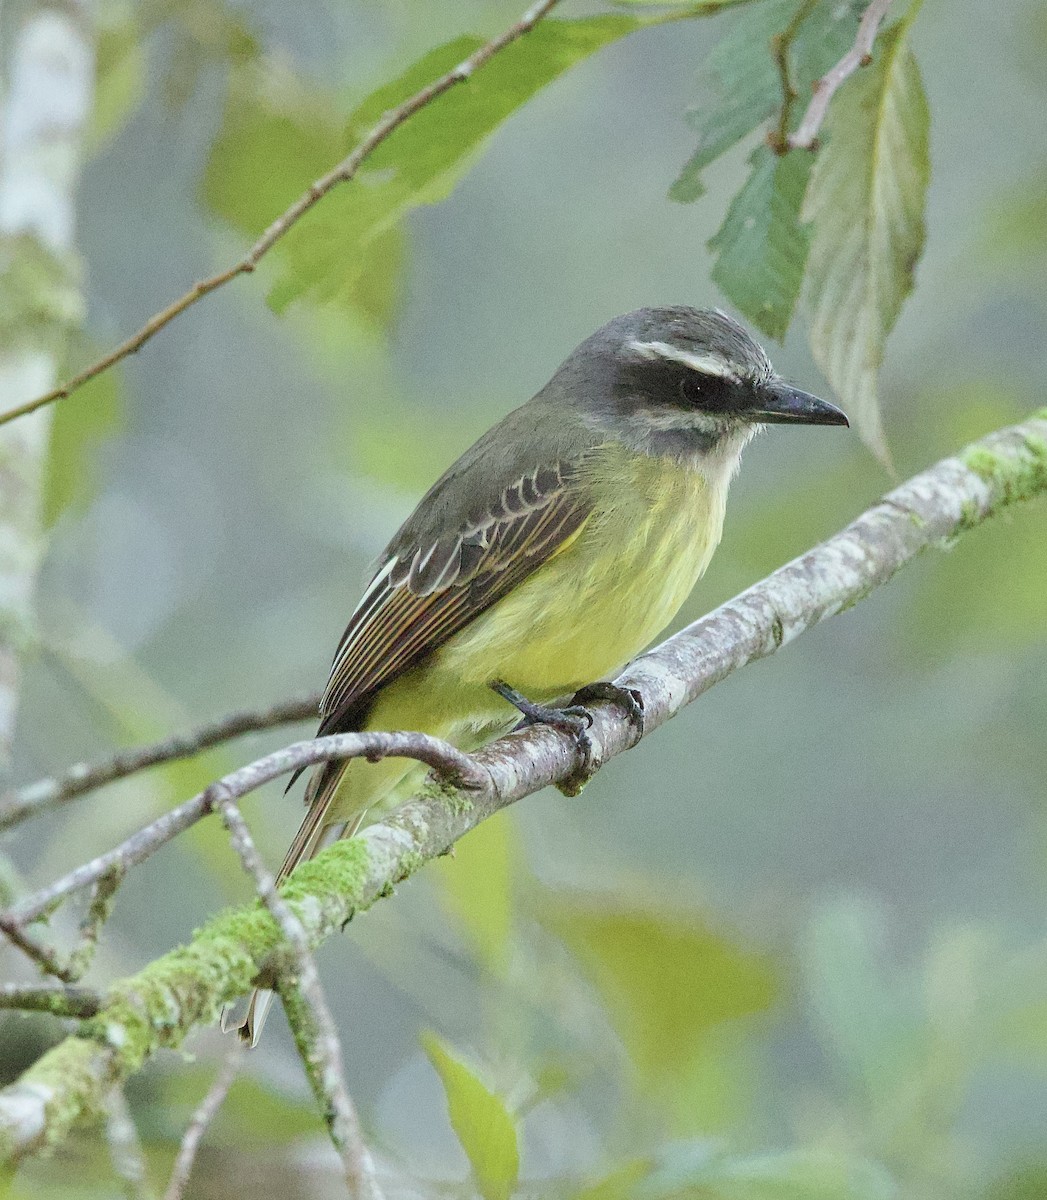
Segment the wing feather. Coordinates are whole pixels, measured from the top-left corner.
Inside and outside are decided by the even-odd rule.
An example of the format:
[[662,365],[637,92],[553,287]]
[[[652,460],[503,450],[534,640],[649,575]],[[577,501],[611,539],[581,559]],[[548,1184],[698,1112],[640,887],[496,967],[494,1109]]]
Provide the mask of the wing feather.
[[581,527],[591,511],[582,490],[577,486],[578,463],[559,463],[552,467],[539,467],[508,485],[488,511],[455,534],[400,552],[383,563],[351,618],[340,642],[321,706],[321,733],[349,724],[371,694],[431,653],[540,566]]

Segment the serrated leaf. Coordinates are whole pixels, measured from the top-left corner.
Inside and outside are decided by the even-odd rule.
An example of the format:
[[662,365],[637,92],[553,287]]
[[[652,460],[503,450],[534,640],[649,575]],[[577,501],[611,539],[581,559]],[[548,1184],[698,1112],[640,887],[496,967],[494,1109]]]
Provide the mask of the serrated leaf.
[[923,249],[925,196],[930,174],[928,140],[929,114],[920,74],[908,43],[908,31],[914,10],[879,39],[875,60],[844,87],[831,105],[825,132],[827,144],[817,157],[803,214],[813,225],[804,302],[810,314],[810,342],[814,356],[855,423],[864,442],[886,466],[890,462],[877,395],[877,376],[887,338],[912,287],[914,269]]
[[503,1101],[486,1087],[464,1063],[456,1057],[438,1036],[430,1032],[422,1035],[421,1043],[444,1087],[451,1125],[470,1162],[477,1188],[485,1200],[507,1200],[515,1190],[519,1171],[518,1139],[515,1124]]
[[750,158],[751,175],[733,201],[722,226],[707,245],[718,256],[711,275],[734,305],[768,335],[782,341],[789,326],[800,290],[809,249],[809,233],[798,220],[813,162],[812,154],[798,150],[779,157],[766,145],[759,146]]
[[[372,156],[355,180],[334,190],[292,229],[281,245],[283,267],[268,299],[277,312],[304,296],[321,303],[335,300],[351,283],[359,267],[360,255],[366,244],[416,206],[437,203],[449,195],[483,142],[508,116],[559,75],[603,47],[650,23],[651,19],[624,15],[604,15],[572,21],[545,21],[501,53],[472,78],[443,95],[398,128]],[[363,102],[349,122],[350,136],[328,166],[338,159],[381,114],[466,58],[482,44],[479,38],[461,37],[425,55],[402,76]]]
[[[699,134],[698,146],[670,190],[670,199],[689,203],[704,194],[703,169],[773,116],[782,104],[781,80],[771,50],[772,39],[789,25],[803,0],[765,0],[740,17],[708,55],[699,78],[700,102],[688,112],[688,121]],[[793,84],[799,96],[808,95],[814,82],[853,42],[861,9],[856,3],[820,0],[799,26],[790,51]]]

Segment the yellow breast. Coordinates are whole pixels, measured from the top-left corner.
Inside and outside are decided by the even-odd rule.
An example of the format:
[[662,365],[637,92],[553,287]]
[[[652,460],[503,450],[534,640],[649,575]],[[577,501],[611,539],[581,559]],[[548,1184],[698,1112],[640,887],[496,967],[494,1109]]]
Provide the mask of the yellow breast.
[[441,666],[463,683],[485,684],[493,677],[503,678],[535,700],[566,695],[585,684],[615,673],[654,639],[674,617],[707,566],[721,536],[728,479],[709,478],[670,459],[650,458],[611,448],[596,459],[586,482],[594,501],[594,512],[573,541],[516,589],[456,637],[440,652]]

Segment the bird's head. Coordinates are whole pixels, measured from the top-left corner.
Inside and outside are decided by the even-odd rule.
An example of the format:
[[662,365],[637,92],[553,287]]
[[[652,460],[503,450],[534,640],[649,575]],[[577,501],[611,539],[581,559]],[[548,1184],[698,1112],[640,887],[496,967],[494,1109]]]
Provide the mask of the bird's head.
[[641,309],[614,319],[581,344],[564,366],[578,386],[588,375],[598,392],[597,412],[645,449],[685,454],[706,453],[742,446],[759,426],[772,423],[848,425],[847,416],[834,405],[785,382],[776,372],[763,349],[742,326],[720,311],[679,306]]

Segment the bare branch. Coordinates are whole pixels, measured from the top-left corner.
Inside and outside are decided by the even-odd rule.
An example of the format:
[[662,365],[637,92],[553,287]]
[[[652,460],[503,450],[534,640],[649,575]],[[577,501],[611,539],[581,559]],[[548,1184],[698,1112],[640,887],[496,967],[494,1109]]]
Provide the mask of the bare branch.
[[237,770],[130,836],[118,847],[75,869],[63,878],[14,905],[7,913],[0,914],[0,928],[12,935],[9,928],[24,925],[52,910],[63,898],[94,883],[115,870],[124,870],[140,863],[166,843],[212,811],[222,795],[237,800],[273,779],[326,760],[359,757],[375,762],[385,757],[409,757],[426,764],[450,781],[464,787],[482,787],[487,779],[466,754],[438,739],[420,733],[376,732],[348,733],[297,743]]
[[[1046,408],[1019,425],[994,433],[909,480],[838,533],[641,657],[616,681],[642,697],[647,733],[666,722],[697,697],[745,664],[766,657],[820,622],[855,605],[927,549],[950,545],[958,536],[1011,505],[1047,493],[1047,412]],[[178,1047],[196,1026],[216,1021],[223,1006],[278,974],[283,933],[273,918],[253,906],[221,912],[189,941],[130,977],[112,984],[100,1014],[37,1061],[19,1080],[0,1092],[0,1162],[12,1163],[62,1140],[77,1121],[161,1047]],[[569,733],[540,724],[496,741],[473,755],[470,769],[487,783],[469,792],[429,784],[388,819],[330,847],[292,873],[279,892],[303,928],[310,948],[342,929],[348,921],[496,811],[548,785],[568,778],[582,766],[580,749]],[[623,709],[610,702],[593,707],[592,760],[600,763],[636,744],[641,734]]]
[[277,981],[288,1012],[297,1045],[311,1085],[326,1120],[331,1138],[341,1157],[351,1200],[381,1200],[371,1157],[362,1137],[358,1116],[347,1087],[338,1033],[324,994],[310,944],[301,922],[278,892],[275,879],[259,855],[235,800],[219,795],[215,803],[246,872],[252,877],[258,894],[280,929],[291,955],[290,968],[281,970]]
[[814,149],[832,97],[842,84],[860,67],[870,62],[877,34],[891,4],[891,0],[871,0],[860,21],[854,45],[830,70],[815,83],[813,96],[797,129],[787,140],[787,149]]
[[317,693],[293,698],[260,710],[237,711],[188,732],[145,746],[121,752],[106,761],[92,765],[81,763],[73,766],[60,776],[39,780],[6,796],[0,804],[0,831],[31,817],[38,815],[86,793],[151,767],[193,756],[242,735],[297,721],[316,719],[321,695]]
[[239,276],[253,272],[262,258],[299,220],[337,186],[353,179],[364,162],[399,126],[458,84],[463,83],[501,51],[527,33],[554,8],[559,0],[540,0],[528,9],[518,21],[455,67],[385,114],[345,159],[316,181],[283,213],[272,222],[243,258],[228,268],[196,284],[181,297],[153,316],[134,334],[109,353],[82,370],[62,385],[0,415],[0,426],[58,400],[66,398],[95,377],[136,352],[157,333],[194,304]]
[[103,1003],[99,993],[91,989],[79,986],[58,984],[19,985],[10,983],[0,983],[0,1009],[13,1009],[43,1012],[62,1017],[82,1019],[95,1016]]
[[67,983],[76,982],[77,975],[51,948],[37,941],[22,928],[21,922],[8,913],[0,913],[0,929],[9,941],[40,966],[44,972]]
[[246,1048],[240,1042],[234,1042],[217,1077],[193,1115],[182,1139],[169,1182],[163,1200],[181,1200],[187,1186],[203,1136],[218,1111],[234,1081],[243,1059]]

